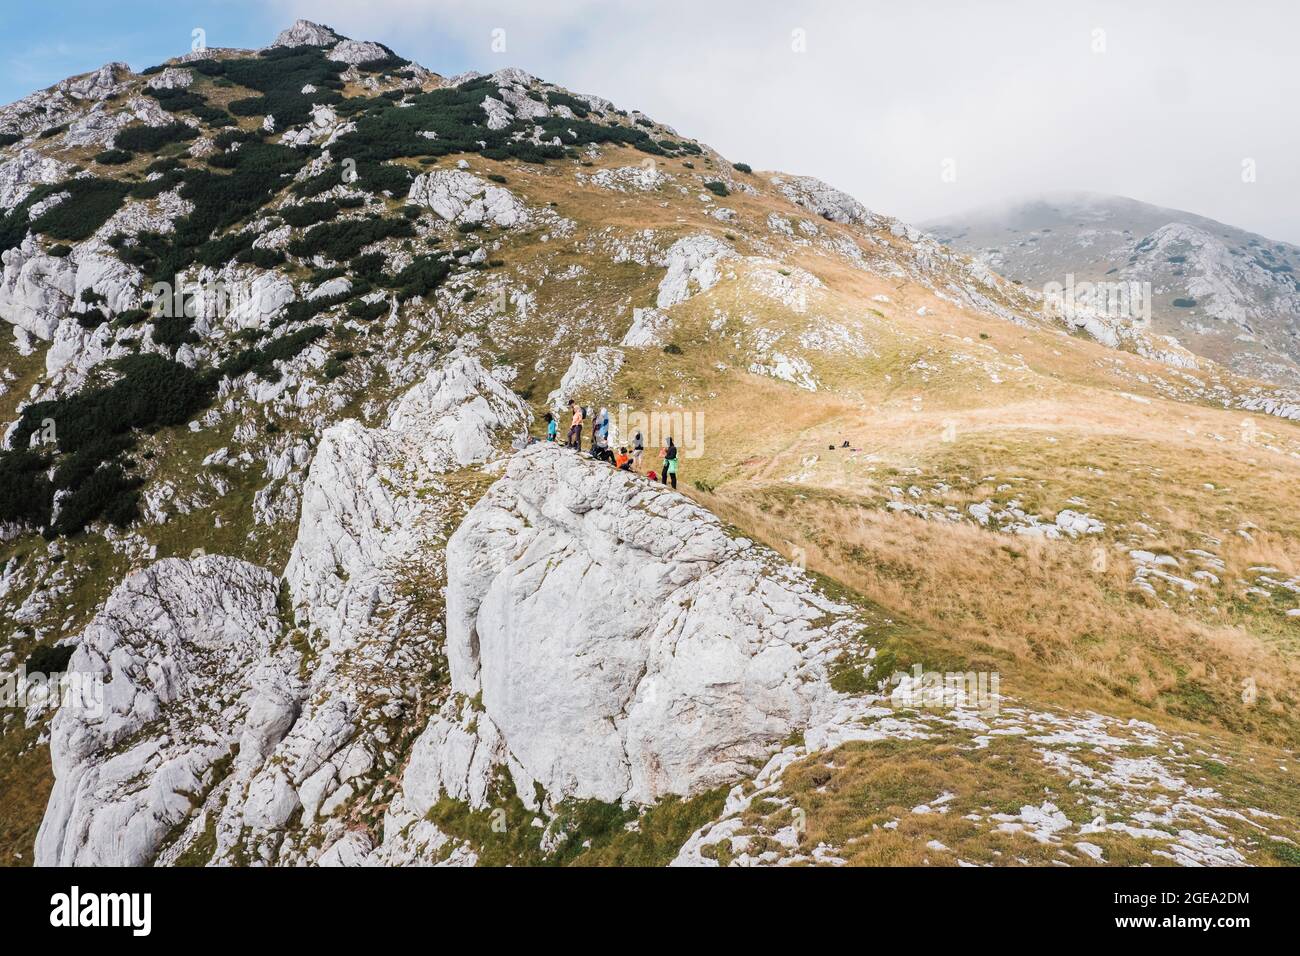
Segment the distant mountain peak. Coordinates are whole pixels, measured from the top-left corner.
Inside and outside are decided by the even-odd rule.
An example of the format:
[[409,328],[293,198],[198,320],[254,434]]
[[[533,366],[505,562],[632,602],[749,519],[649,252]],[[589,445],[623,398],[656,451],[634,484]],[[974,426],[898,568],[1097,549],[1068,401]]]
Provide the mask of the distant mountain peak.
[[280,33],[272,44],[272,47],[312,46],[321,47],[330,47],[347,38],[327,26],[304,19],[298,19],[291,26]]
[[1062,192],[1019,198],[925,224],[926,229],[957,250],[975,255],[991,268],[1033,287],[1067,280],[1143,282],[1150,287],[1156,331],[1175,337],[1191,351],[1230,366],[1238,372],[1288,385],[1300,382],[1300,349],[1297,345],[1300,311],[1300,249],[1190,212],[1161,207],[1125,197],[1083,192]]

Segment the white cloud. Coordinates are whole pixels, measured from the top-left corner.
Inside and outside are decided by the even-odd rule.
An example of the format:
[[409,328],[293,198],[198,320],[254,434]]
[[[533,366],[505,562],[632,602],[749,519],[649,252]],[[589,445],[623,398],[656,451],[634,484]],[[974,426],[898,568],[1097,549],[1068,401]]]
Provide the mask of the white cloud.
[[[1294,120],[1299,87],[1291,55],[1300,9],[1282,2],[1243,6],[1204,0],[1139,4],[1099,2],[1066,5],[1017,0],[989,3],[795,3],[778,0],[678,0],[617,4],[588,0],[488,3],[453,0],[276,0],[285,16],[314,18],[352,36],[378,40],[442,73],[518,66],[575,90],[603,95],[624,107],[634,107],[753,166],[819,175],[881,211],[918,221],[1021,193],[1082,189],[1117,193],[1206,215],[1277,238],[1300,242],[1300,130]],[[1257,182],[1241,182],[1242,159],[1257,162]],[[493,29],[505,29],[506,53],[492,52]],[[806,53],[791,49],[795,29],[806,31]],[[940,178],[946,158],[955,165],[956,182]],[[1105,52],[1093,52],[1097,29],[1104,30]]]

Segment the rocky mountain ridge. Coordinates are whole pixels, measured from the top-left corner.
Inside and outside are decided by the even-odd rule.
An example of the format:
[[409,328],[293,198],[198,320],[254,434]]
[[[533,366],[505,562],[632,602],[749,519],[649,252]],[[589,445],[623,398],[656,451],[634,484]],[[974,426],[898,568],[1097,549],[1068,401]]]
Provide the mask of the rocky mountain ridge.
[[[853,748],[889,742],[971,750],[989,775],[1008,752],[1026,768],[1014,814],[966,789],[968,841],[948,862],[1157,860],[1259,862],[1297,838],[1291,819],[1234,776],[1222,791],[1192,779],[1210,752],[1237,770],[1256,757],[1139,720],[1094,717],[1006,698],[1007,717],[984,717],[963,698],[922,714],[889,694],[902,618],[809,564],[790,544],[797,522],[761,538],[719,520],[729,502],[715,486],[796,493],[807,507],[870,486],[887,450],[842,440],[869,406],[875,431],[899,413],[948,448],[946,416],[1055,401],[1173,410],[1223,440],[1227,417],[1259,412],[1251,453],[1283,470],[1300,457],[1295,399],[1144,331],[1061,319],[1031,292],[814,178],[756,172],[645,116],[512,70],[445,79],[383,48],[301,20],[263,51],[199,50],[136,74],[116,63],[0,110],[0,315],[14,330],[0,357],[6,447],[0,453],[0,666],[60,666],[101,680],[102,709],[36,700],[0,724],[0,781],[13,806],[52,770],[38,814],[4,821],[7,861],[47,864],[840,863],[909,824],[899,816],[821,832],[822,775],[856,764]],[[1005,463],[977,458],[927,500],[912,465],[891,473],[883,515],[969,527],[1004,554],[1031,538],[1068,549],[1092,540],[1147,569],[1138,601],[1181,611],[1180,581],[1231,609],[1233,580],[1180,579],[1139,546],[1155,515],[1093,516],[1118,500],[1047,497],[1016,476],[958,507],[950,498]],[[539,416],[571,399],[614,411],[616,442],[644,421],[651,446],[674,434],[689,454],[680,493],[555,446],[526,444]],[[1284,625],[1295,575],[1279,567],[1252,577],[1266,633]],[[1261,682],[1270,715],[1288,706],[1285,680]],[[1173,796],[1149,819],[1134,794],[1154,786]],[[1072,780],[1088,778],[1090,798],[1074,800]]]

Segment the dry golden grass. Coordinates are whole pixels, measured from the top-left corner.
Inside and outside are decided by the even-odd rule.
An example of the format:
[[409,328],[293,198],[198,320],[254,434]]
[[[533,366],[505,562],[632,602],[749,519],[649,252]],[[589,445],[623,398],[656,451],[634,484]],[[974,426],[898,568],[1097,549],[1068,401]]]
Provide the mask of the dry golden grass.
[[[1101,708],[1126,715],[1158,713],[1256,734],[1278,742],[1296,742],[1294,686],[1300,678],[1298,662],[1240,626],[1206,623],[1132,594],[1127,565],[1114,560],[1100,573],[1092,571],[1092,549],[1071,544],[998,535],[970,525],[940,523],[855,506],[848,500],[795,489],[771,489],[754,495],[726,489],[706,500],[728,522],[788,553],[800,547],[808,567],[913,620],[923,634],[910,633],[892,649],[902,662],[1000,671],[1006,693],[1029,700]],[[1254,679],[1260,698],[1250,706],[1242,701],[1243,680]]]
[[35,837],[54,782],[47,751],[35,743],[42,729],[35,727],[27,730],[11,729],[0,737],[0,811],[0,866],[32,866]]
[[[1164,720],[1180,726],[1218,726],[1274,742],[1300,741],[1295,711],[1300,646],[1294,621],[1266,602],[1242,602],[1238,578],[1257,563],[1300,572],[1300,515],[1292,506],[1300,468],[1300,428],[1289,422],[1172,400],[1114,370],[1168,373],[1151,362],[1046,330],[1027,330],[966,315],[940,302],[932,315],[861,321],[874,354],[856,362],[826,361],[816,367],[824,387],[813,393],[745,371],[745,351],[735,343],[736,318],[779,329],[797,329],[804,321],[850,321],[856,297],[880,283],[845,266],[809,259],[829,288],[806,318],[744,296],[739,282],[726,282],[674,309],[674,338],[682,354],[633,349],[611,397],[643,409],[686,408],[705,417],[705,454],[682,462],[681,486],[740,530],[789,554],[801,548],[808,566],[916,624],[894,639],[900,657],[938,667],[948,662],[1000,669],[1006,691],[1026,699]],[[1008,483],[1025,510],[1049,519],[1067,506],[1093,514],[1108,526],[1101,538],[1048,542],[995,533],[968,522],[927,521],[882,510],[892,484],[906,488],[914,482],[927,489],[942,481],[950,489],[925,501],[964,509]],[[1123,551],[1134,546],[1166,554],[1204,548],[1225,560],[1224,587],[1212,597],[1150,599],[1132,587],[1133,568]],[[948,356],[991,344],[1003,363],[1025,366],[995,381]],[[1237,440],[1245,418],[1258,422],[1254,445]],[[921,380],[908,369],[921,354],[936,371]],[[1257,702],[1242,701],[1247,678],[1260,690]],[[1096,547],[1105,548],[1106,570],[1093,571]],[[925,296],[908,287],[909,308]],[[941,437],[950,424],[956,440]]]
[[[999,865],[1097,865],[1092,858],[1072,846],[1080,838],[1101,850],[1106,865],[1172,865],[1173,861],[1152,852],[1168,848],[1166,840],[1103,830],[1081,837],[1068,835],[1099,816],[1089,790],[1071,787],[1067,778],[1051,769],[1035,744],[1023,737],[1000,736],[983,748],[941,739],[850,743],[798,760],[783,773],[779,795],[789,803],[758,798],[742,816],[745,834],[756,840],[749,853],[770,849],[764,837],[794,823],[791,805],[803,812],[802,850],[825,843],[852,866],[954,865],[958,862]],[[1192,786],[1228,792],[1243,805],[1278,815],[1278,831],[1295,835],[1296,794],[1287,773],[1277,768],[1278,753],[1250,746],[1231,753],[1230,765],[1207,757],[1182,758],[1174,772]],[[1037,807],[1050,802],[1074,824],[1052,842],[1040,842],[1024,832],[1000,831],[995,815],[1017,816],[1025,805]],[[1249,822],[1225,815],[1226,830],[1253,865],[1275,866],[1288,861],[1288,846],[1262,838]],[[1085,750],[1074,748],[1073,758],[1098,770],[1103,762]],[[913,813],[914,808],[934,801],[945,793],[944,812]],[[1181,794],[1154,784],[1147,798],[1178,798]],[[1104,796],[1120,806],[1135,797],[1111,791]]]

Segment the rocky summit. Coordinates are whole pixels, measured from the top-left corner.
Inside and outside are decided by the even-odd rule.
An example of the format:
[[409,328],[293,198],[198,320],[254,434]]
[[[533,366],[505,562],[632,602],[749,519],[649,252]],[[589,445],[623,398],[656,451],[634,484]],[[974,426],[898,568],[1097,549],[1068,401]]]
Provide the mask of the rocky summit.
[[[116,61],[0,108],[0,677],[0,861],[12,865],[899,865],[1298,864],[1296,628],[1300,626],[1300,396],[1286,332],[1213,276],[1186,289],[1242,335],[1126,320],[1093,307],[1071,312],[1027,282],[1021,240],[994,253],[955,226],[943,236],[985,253],[973,260],[930,235],[809,176],[755,169],[639,111],[511,69],[444,77],[383,46],[302,19],[261,50],[198,49],[139,71]],[[1215,237],[1205,223],[1162,223],[1140,236],[1113,222],[1133,273],[1215,259],[1289,309],[1291,249]]]

